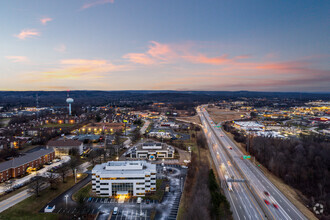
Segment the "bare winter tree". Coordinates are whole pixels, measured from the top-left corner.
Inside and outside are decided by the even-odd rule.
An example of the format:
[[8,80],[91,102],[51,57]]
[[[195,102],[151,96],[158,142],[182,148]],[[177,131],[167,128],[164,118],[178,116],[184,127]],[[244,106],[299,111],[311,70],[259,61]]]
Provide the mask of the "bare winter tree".
[[42,190],[42,186],[45,182],[45,178],[39,175],[35,176],[32,180],[32,182],[29,186],[30,191],[34,193],[37,197],[40,195],[40,191]]
[[51,188],[52,189],[56,189],[56,186],[58,182],[58,174],[57,174],[53,172],[48,172],[46,177],[46,181],[50,184]]
[[62,178],[62,182],[64,183],[65,182],[65,178],[69,173],[70,166],[69,168],[68,164],[63,164],[63,166],[58,169],[58,173],[60,174]]

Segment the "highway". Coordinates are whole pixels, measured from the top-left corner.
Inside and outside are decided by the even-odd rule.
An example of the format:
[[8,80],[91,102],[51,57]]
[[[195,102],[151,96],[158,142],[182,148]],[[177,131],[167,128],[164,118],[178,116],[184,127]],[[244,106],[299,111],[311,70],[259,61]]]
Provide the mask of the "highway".
[[232,183],[233,191],[229,191],[224,176],[225,174],[230,177],[234,177],[234,179],[243,179],[239,173],[236,169],[230,162],[230,160],[224,150],[216,136],[212,131],[203,114],[200,114],[203,125],[203,129],[207,137],[208,143],[212,157],[216,167],[217,167],[217,171],[221,179],[221,184],[226,196],[228,200],[231,205],[231,210],[235,219],[266,219],[262,209],[258,206],[257,202],[252,195],[249,190],[245,183]]
[[[233,183],[234,192],[239,190],[239,194],[245,194],[255,198],[248,200],[244,199],[244,204],[250,208],[245,210],[245,212],[237,212],[235,216],[235,209],[240,206],[241,203],[234,200],[230,204],[235,203],[233,208],[234,218],[237,219],[241,219],[254,213],[252,210],[259,210],[262,216],[266,216],[270,219],[281,219],[285,220],[308,219],[285,197],[250,160],[242,159],[243,154],[227,135],[223,132],[221,128],[217,128],[206,110],[202,107],[196,109],[202,121],[204,131],[209,139],[207,140],[217,144],[211,150],[211,154],[216,154],[219,152],[220,161],[230,161],[231,166],[226,167],[231,177],[233,172],[236,174],[235,179],[244,179],[248,181],[244,183]],[[234,193],[233,192],[229,192],[229,201]],[[218,158],[214,161],[217,167],[219,162]],[[265,204],[265,199],[269,201],[269,205]],[[265,195],[265,191],[269,193],[269,196]],[[244,192],[242,188],[248,188]],[[274,207],[275,203],[278,207]]]

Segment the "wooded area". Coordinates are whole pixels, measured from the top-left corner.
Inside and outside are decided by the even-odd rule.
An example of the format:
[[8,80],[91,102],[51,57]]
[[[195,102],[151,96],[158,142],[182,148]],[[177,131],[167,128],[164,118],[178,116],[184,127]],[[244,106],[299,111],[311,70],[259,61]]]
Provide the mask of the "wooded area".
[[329,173],[330,165],[330,143],[319,137],[310,135],[300,137],[300,139],[284,139],[258,136],[249,138],[249,139],[227,124],[224,125],[224,129],[231,132],[234,136],[235,141],[245,144],[250,144],[249,153],[257,158],[256,160],[263,164],[267,169],[280,178],[287,184],[302,192],[308,199],[307,204],[311,209],[316,203],[322,203],[324,206],[324,217],[329,215],[330,203],[330,177]]

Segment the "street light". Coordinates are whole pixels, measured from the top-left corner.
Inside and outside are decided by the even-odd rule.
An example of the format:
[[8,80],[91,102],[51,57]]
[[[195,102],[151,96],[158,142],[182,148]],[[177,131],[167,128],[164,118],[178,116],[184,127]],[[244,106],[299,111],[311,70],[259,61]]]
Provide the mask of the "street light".
[[77,176],[76,173],[77,169],[75,167],[74,172],[75,182],[76,184],[76,180]]
[[66,203],[66,209],[67,207],[67,202],[69,195],[67,194],[65,195]]

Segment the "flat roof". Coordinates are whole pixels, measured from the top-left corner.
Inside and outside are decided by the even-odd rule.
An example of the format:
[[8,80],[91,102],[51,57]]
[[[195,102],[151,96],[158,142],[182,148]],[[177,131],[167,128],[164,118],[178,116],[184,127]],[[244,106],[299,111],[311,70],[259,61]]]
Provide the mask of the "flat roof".
[[92,173],[95,173],[104,174],[107,176],[115,175],[113,176],[120,175],[118,176],[124,175],[131,176],[144,175],[145,172],[156,172],[156,164],[152,164],[142,160],[138,161],[111,161],[97,165],[93,168]]

